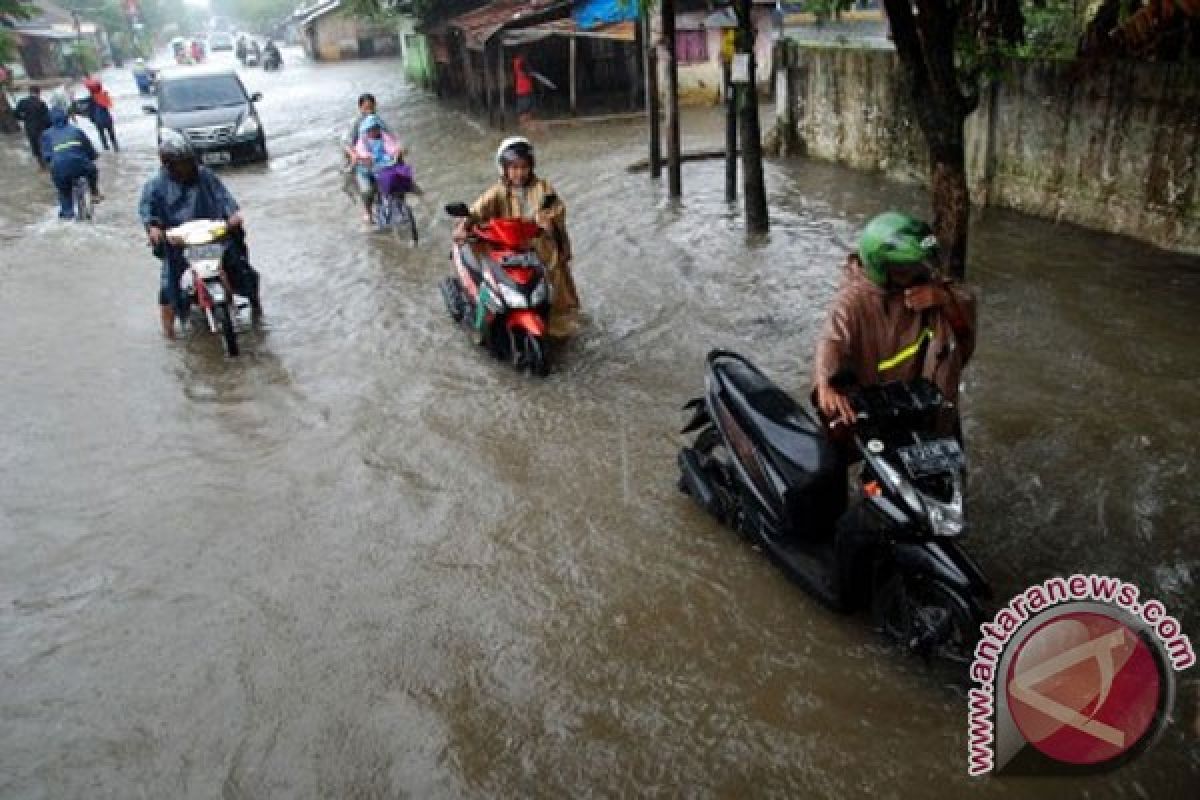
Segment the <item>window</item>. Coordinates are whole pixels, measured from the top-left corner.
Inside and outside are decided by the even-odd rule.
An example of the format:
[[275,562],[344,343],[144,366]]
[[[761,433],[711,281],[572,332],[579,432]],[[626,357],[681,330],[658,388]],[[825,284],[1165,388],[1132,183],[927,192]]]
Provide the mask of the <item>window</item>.
[[232,74],[218,75],[192,76],[166,80],[161,84],[159,92],[159,110],[165,112],[174,112],[198,110],[245,105],[246,95],[238,79]]
[[704,63],[708,61],[707,34],[706,30],[676,30],[676,59],[678,64],[689,64]]

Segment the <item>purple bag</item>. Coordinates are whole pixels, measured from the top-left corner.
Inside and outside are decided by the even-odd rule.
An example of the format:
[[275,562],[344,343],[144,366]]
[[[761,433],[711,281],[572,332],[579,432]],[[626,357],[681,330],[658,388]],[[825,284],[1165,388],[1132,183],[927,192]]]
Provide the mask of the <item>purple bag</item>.
[[413,187],[413,173],[410,166],[403,164],[397,164],[382,169],[374,173],[378,189],[382,195],[402,194],[411,192]]

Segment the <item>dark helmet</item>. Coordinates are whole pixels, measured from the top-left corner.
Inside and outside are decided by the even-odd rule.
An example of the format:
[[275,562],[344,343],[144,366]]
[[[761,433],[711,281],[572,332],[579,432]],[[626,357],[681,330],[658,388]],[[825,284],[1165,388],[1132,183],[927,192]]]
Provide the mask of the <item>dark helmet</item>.
[[165,164],[169,162],[194,161],[196,157],[193,149],[188,139],[178,130],[166,128],[161,131],[158,148],[160,160]]
[[503,177],[505,167],[519,160],[526,160],[532,170],[535,166],[535,157],[533,145],[523,137],[515,136],[504,139],[496,152],[496,159],[497,167]]
[[915,265],[934,262],[938,254],[938,243],[929,224],[906,214],[892,211],[878,215],[869,222],[859,240],[858,255],[867,276],[874,284],[883,287],[888,285],[888,269],[894,265]]

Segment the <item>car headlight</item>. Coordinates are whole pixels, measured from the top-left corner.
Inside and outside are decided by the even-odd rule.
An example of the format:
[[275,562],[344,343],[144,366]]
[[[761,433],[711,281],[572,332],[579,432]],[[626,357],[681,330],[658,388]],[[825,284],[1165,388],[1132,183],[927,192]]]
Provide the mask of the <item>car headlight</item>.
[[257,134],[260,129],[260,125],[256,117],[252,114],[247,114],[237,128],[237,135],[248,135]]

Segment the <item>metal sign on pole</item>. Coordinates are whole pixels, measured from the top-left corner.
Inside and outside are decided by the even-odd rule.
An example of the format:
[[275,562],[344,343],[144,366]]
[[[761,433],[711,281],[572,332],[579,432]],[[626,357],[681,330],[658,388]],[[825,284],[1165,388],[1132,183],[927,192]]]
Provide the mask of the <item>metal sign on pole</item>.
[[736,84],[748,84],[751,82],[750,71],[750,53],[735,53],[732,62],[732,81]]

